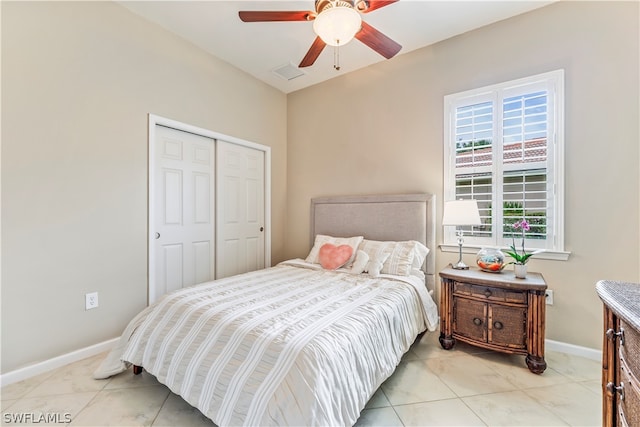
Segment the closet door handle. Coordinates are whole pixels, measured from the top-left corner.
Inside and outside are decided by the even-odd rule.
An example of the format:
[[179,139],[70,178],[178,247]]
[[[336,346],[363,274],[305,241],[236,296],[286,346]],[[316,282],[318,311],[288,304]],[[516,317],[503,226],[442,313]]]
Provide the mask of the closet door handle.
[[159,239],[160,238],[160,234],[161,233],[157,232],[155,234],[155,239]]
[[264,227],[261,226],[259,230],[261,232],[265,231],[264,230]]

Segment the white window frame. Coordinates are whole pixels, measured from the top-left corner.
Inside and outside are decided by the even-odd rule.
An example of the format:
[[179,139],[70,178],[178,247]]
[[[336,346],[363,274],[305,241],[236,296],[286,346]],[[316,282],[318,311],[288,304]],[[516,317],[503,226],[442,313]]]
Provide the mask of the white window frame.
[[[551,181],[547,189],[548,198],[551,202],[547,215],[548,238],[544,242],[544,252],[536,255],[536,258],[560,260],[567,260],[569,256],[564,247],[564,69],[549,72],[480,88],[445,96],[444,101],[444,201],[454,200],[456,188],[456,171],[455,128],[456,108],[493,100],[494,105],[493,120],[495,129],[501,128],[503,100],[517,93],[524,86],[533,90],[540,88],[547,91],[548,97],[547,160],[544,165],[547,171],[547,178],[551,177]],[[475,253],[480,247],[495,247],[507,249],[509,245],[505,243],[502,237],[502,214],[501,210],[494,210],[492,236],[486,238],[466,236],[464,242],[464,253]],[[503,162],[502,143],[501,132],[494,133],[491,170],[494,176],[502,176],[504,170],[510,167]],[[454,227],[444,227],[442,250],[446,252],[457,252],[459,249]],[[502,190],[498,188],[502,180],[492,179],[492,205],[502,206]],[[482,171],[469,167],[469,173],[478,173]],[[527,250],[538,249],[527,242]]]

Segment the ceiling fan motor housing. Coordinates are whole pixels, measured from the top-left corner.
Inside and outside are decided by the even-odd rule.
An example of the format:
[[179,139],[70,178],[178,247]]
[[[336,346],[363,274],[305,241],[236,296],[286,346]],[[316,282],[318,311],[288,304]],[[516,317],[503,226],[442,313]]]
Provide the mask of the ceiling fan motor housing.
[[323,11],[336,7],[345,7],[352,8],[357,10],[362,11],[366,10],[368,6],[366,0],[316,0],[315,5],[315,9],[318,14]]

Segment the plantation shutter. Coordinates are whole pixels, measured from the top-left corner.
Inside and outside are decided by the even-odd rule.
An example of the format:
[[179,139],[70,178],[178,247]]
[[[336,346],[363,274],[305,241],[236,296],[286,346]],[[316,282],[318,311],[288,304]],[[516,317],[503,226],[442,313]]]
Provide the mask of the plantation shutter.
[[[508,247],[519,233],[514,235],[513,224],[525,218],[532,226],[526,235],[526,247],[531,248],[555,249],[558,239],[555,235],[558,229],[559,213],[556,186],[557,165],[555,167],[555,133],[557,106],[557,95],[554,84],[555,80],[539,76],[468,93],[445,96],[446,121],[445,143],[445,199],[477,199],[482,222],[482,226],[464,227],[465,243]],[[445,242],[453,243],[453,234],[445,231]]]

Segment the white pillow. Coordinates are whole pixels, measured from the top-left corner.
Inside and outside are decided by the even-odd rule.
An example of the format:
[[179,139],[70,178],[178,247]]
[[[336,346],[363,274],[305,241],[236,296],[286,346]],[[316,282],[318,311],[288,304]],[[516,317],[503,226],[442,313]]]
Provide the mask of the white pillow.
[[345,245],[351,246],[353,250],[352,255],[343,266],[349,268],[354,261],[359,244],[363,241],[363,236],[358,236],[346,238],[336,237],[318,234],[315,238],[314,244],[310,252],[305,260],[307,263],[320,264],[318,254],[320,249],[324,244],[329,243],[336,246]]
[[389,256],[388,252],[383,254],[380,254],[369,259],[367,264],[364,269],[370,276],[375,277],[379,276],[383,268],[384,263]]
[[430,250],[426,246],[421,243],[417,241],[409,241],[414,244],[414,255],[412,264],[412,268],[417,269],[421,269],[428,254]]
[[358,250],[350,271],[353,274],[360,274],[364,272],[367,265],[370,259],[367,253],[363,251]]
[[410,275],[413,264],[414,256],[414,241],[395,242],[391,241],[376,241],[364,239],[358,248],[368,254],[370,258],[381,258],[382,255],[387,255],[382,268],[382,273],[395,275],[406,276]]

